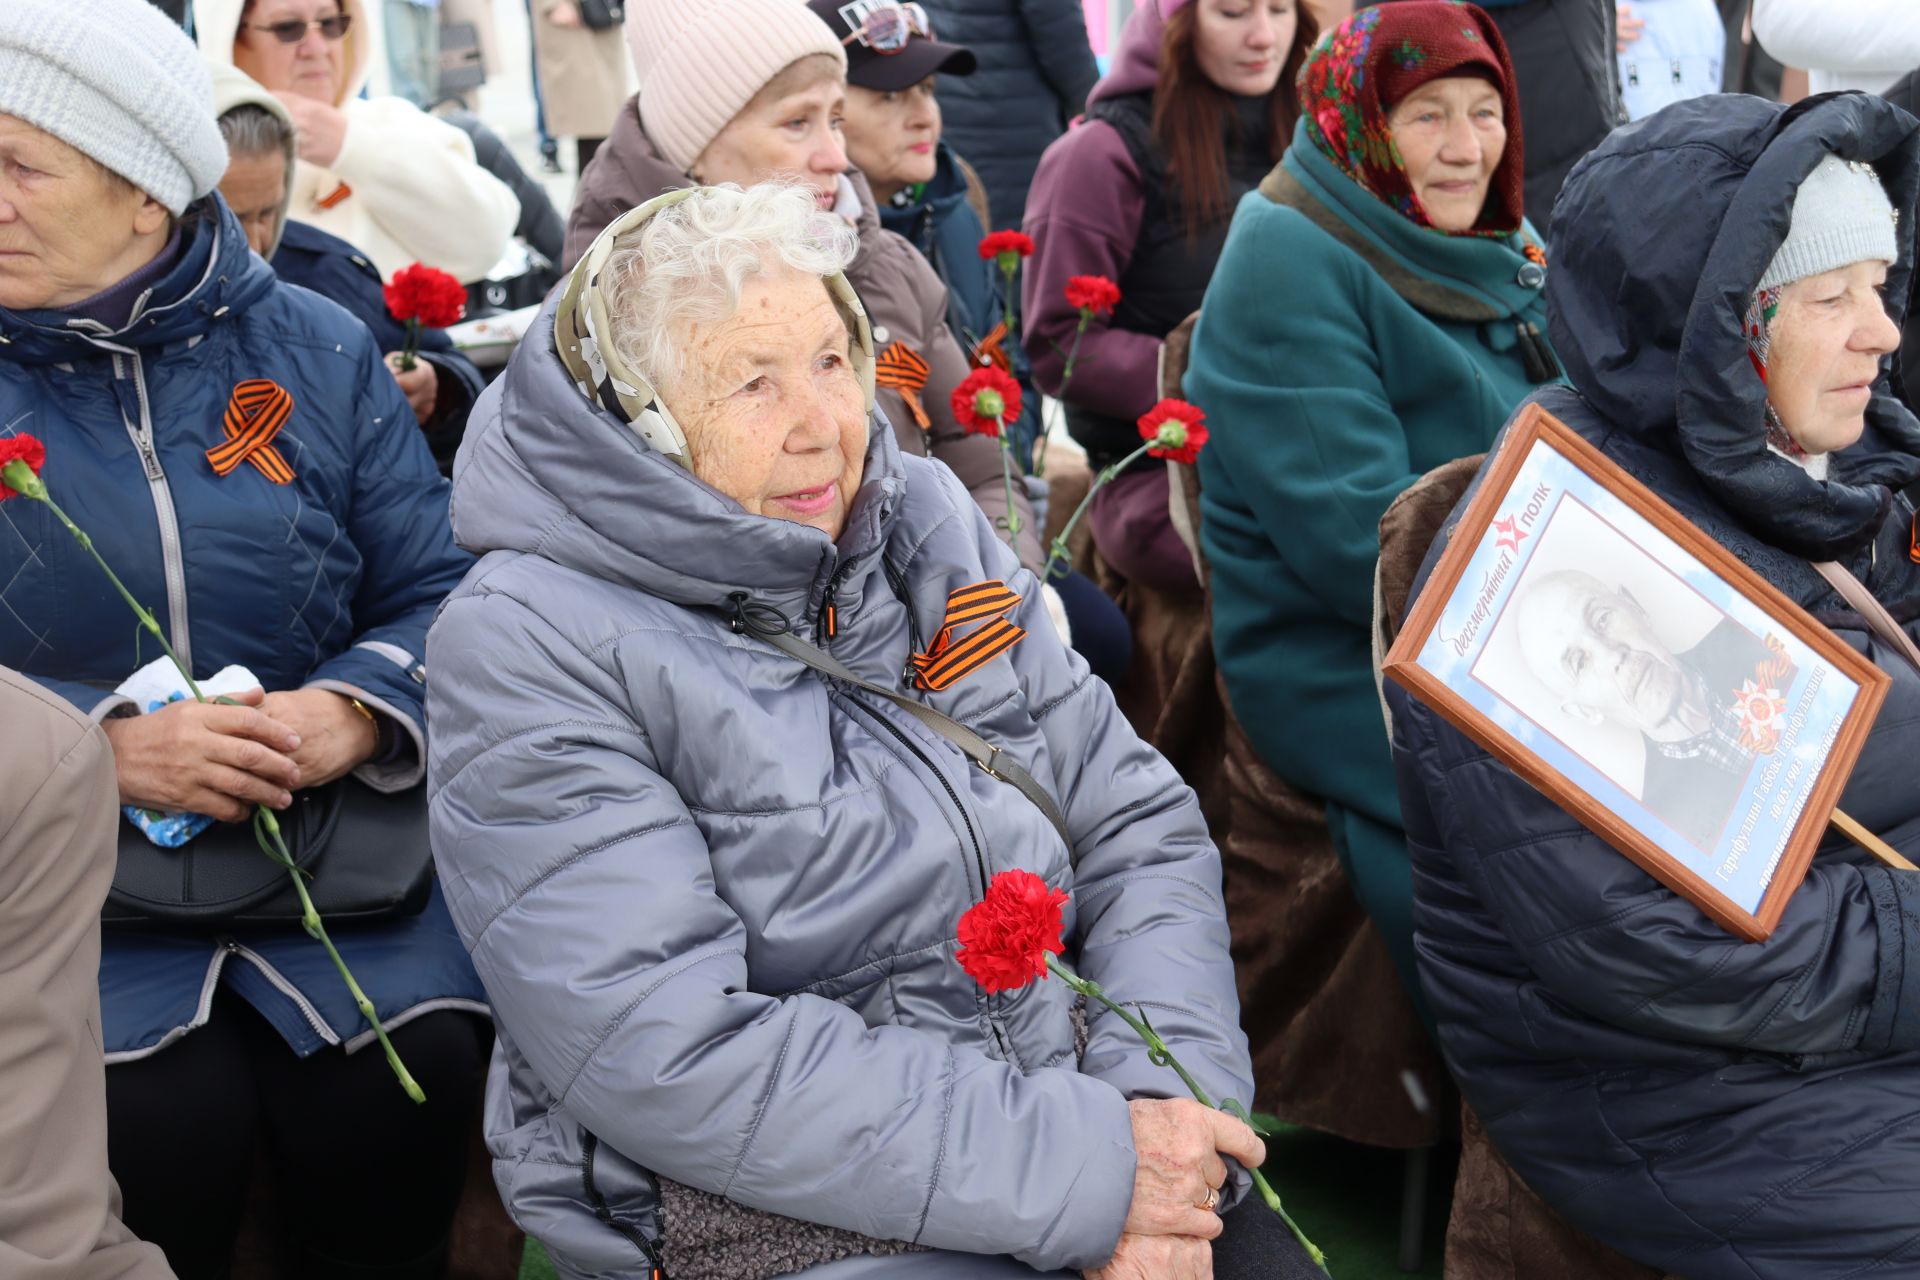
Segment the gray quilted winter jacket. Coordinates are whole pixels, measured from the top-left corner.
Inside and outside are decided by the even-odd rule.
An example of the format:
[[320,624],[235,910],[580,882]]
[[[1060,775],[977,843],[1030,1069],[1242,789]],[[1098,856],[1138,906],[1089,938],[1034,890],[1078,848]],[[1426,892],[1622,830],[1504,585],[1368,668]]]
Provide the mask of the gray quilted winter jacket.
[[[1190,788],[1127,727],[1108,690],[1054,635],[1035,587],[949,470],[901,453],[883,419],[875,418],[863,485],[838,546],[812,527],[749,515],[585,402],[552,352],[552,307],[477,406],[455,474],[456,537],[483,558],[446,605],[429,638],[433,842],[449,905],[491,997],[499,1031],[486,1127],[504,1200],[569,1276],[641,1277],[661,1226],[651,1171],[763,1210],[940,1250],[884,1260],[887,1276],[978,1275],[1096,1266],[1111,1254],[1130,1202],[1135,1159],[1125,1099],[1181,1092],[1116,1017],[1094,1017],[1085,1062],[1076,1070],[1068,991],[1054,980],[988,999],[955,964],[955,922],[994,872],[1023,867],[1070,891],[1068,960],[1123,999],[1135,1000],[1214,1097],[1251,1101],[1251,1074],[1229,959],[1219,861]],[[729,622],[735,600],[764,624],[775,613],[812,638],[830,592],[839,625],[829,651],[869,680],[897,688],[910,651],[938,631],[949,590],[992,577],[1018,591],[1022,642],[929,701],[1001,744],[1056,794],[1074,840],[1070,853],[1035,806],[888,702],[831,682]],[[808,1271],[809,1279],[874,1274],[870,1258]]]

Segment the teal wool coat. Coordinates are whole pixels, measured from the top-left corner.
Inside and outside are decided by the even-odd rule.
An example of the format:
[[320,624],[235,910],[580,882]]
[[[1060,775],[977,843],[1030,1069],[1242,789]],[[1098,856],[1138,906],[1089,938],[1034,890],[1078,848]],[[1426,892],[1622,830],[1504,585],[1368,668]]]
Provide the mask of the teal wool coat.
[[1183,387],[1206,414],[1212,438],[1200,457],[1204,548],[1212,568],[1214,643],[1234,711],[1266,763],[1291,784],[1325,799],[1335,845],[1416,998],[1411,959],[1411,884],[1392,763],[1369,658],[1378,523],[1393,498],[1432,468],[1486,449],[1522,397],[1560,374],[1545,339],[1544,254],[1530,224],[1512,237],[1451,236],[1415,224],[1361,188],[1297,130],[1293,146],[1262,186],[1242,199],[1202,310]]

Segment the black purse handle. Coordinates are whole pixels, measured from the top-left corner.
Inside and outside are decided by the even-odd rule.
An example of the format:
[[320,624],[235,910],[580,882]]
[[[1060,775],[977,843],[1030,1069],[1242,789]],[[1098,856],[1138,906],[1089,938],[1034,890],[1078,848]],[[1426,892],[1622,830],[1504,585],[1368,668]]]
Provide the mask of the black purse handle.
[[752,625],[749,614],[744,628],[816,671],[888,699],[955,746],[992,778],[1011,784],[1039,809],[1072,852],[1073,846],[1065,819],[1053,797],[1018,762],[980,734],[927,704],[862,678],[828,654],[792,634],[790,630],[772,630]]

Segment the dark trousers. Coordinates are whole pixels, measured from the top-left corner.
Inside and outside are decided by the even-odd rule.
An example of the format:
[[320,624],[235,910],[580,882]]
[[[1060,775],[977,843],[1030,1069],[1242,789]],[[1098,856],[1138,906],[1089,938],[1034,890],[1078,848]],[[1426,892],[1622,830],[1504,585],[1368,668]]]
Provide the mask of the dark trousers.
[[1325,1272],[1311,1260],[1279,1215],[1270,1210],[1254,1191],[1223,1216],[1223,1234],[1215,1240],[1213,1252],[1213,1280],[1328,1280]]
[[462,1188],[469,1138],[484,1082],[490,1029],[471,1014],[448,1011],[425,1014],[389,1034],[428,1099],[416,1105],[402,1092],[377,1045],[349,1054],[330,1046],[303,1061],[247,1002],[222,989],[215,999],[210,1023],[149,1058],[108,1067],[109,1160],[124,1194],[126,1223],[141,1238],[160,1245],[180,1280],[226,1280],[257,1156],[263,1153],[274,1183],[275,1237],[285,1276],[359,1280],[438,1280],[446,1266],[449,1228]]

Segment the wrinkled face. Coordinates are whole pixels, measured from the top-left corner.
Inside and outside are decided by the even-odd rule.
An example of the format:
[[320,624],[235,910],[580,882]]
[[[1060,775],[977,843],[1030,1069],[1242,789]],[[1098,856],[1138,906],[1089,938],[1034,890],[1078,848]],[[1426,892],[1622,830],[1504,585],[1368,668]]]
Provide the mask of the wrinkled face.
[[1297,29],[1296,0],[1196,0],[1194,46],[1195,59],[1204,75],[1219,88],[1234,95],[1258,97],[1272,92],[1279,80]]
[[340,0],[253,0],[247,7],[234,43],[233,64],[268,90],[294,94],[337,106],[345,77],[346,40],[328,41],[312,26],[296,44],[283,44],[271,33],[257,28],[287,21],[313,21],[343,13]]
[[1475,76],[1447,76],[1430,81],[1410,93],[1388,113],[1388,124],[1411,185],[1434,227],[1444,231],[1459,232],[1473,229],[1481,216],[1492,178],[1504,154],[1507,135],[1501,94],[1489,81]]
[[778,77],[729,122],[694,162],[691,174],[705,186],[732,182],[744,187],[781,178],[813,188],[821,209],[830,210],[835,203],[838,177],[849,167],[841,133],[846,87],[832,61],[821,59],[826,75],[784,93]]
[[59,309],[87,299],[118,282],[157,256],[168,225],[168,210],[57,138],[17,118],[0,113],[0,308],[15,310]]
[[1889,316],[1883,294],[1888,266],[1880,261],[1866,261],[1786,285],[1769,331],[1768,398],[1791,438],[1810,453],[1825,453],[1851,446],[1864,432],[1865,416],[1882,358],[1899,346],[1901,332]]
[[1644,609],[1629,595],[1586,574],[1571,570],[1552,573],[1530,588],[1520,602],[1520,644],[1530,671],[1561,699],[1561,710],[1589,723],[1611,722],[1654,734],[1677,711],[1686,692],[1686,671],[1652,629]]
[[661,394],[686,435],[690,464],[696,476],[736,501],[750,513],[807,524],[838,538],[860,483],[867,443],[867,419],[863,388],[850,360],[851,336],[822,279],[783,267],[747,280],[735,315],[719,323],[686,322],[676,336],[683,372]]
[[850,84],[847,89],[844,133],[846,152],[853,165],[862,170],[877,192],[890,192],[909,185],[930,181],[936,172],[936,146],[941,134],[941,113],[935,97],[935,77],[930,77],[902,91],[877,91]]
[[249,245],[256,254],[267,258],[278,235],[287,200],[285,157],[279,151],[270,151],[251,156],[233,156],[220,184],[220,191],[244,229]]

